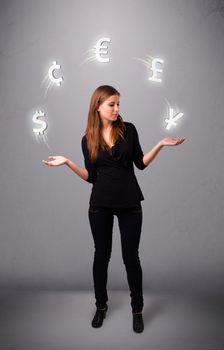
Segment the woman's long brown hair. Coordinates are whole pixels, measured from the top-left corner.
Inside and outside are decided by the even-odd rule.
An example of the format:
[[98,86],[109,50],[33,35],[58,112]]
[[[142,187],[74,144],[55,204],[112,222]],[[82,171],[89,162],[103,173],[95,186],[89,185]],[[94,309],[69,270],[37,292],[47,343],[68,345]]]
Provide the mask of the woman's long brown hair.
[[[120,96],[120,93],[116,89],[111,86],[107,85],[102,85],[97,88],[94,92],[91,99],[89,109],[87,125],[85,133],[87,140],[87,145],[89,152],[91,162],[95,162],[97,157],[100,146],[105,147],[106,145],[103,139],[101,131],[103,125],[102,124],[100,116],[98,110],[99,107],[105,100],[114,95]],[[124,132],[125,126],[122,117],[118,114],[117,120],[112,122],[111,138],[114,144],[119,137],[124,138]]]

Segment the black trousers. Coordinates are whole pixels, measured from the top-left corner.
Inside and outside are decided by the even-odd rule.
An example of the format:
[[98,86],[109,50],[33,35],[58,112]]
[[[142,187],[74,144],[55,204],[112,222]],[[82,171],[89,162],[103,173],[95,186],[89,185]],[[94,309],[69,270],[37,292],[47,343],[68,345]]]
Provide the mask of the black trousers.
[[114,217],[116,214],[118,221],[121,239],[122,257],[126,269],[128,284],[129,284],[132,312],[141,312],[143,308],[142,270],[138,253],[142,224],[142,208],[140,202],[138,206],[130,208],[121,208],[119,209],[89,206],[89,220],[95,247],[93,267],[93,276],[95,296],[96,301],[95,305],[100,308],[103,308],[108,300],[107,289],[107,274],[109,261],[111,256],[112,246],[112,236]]

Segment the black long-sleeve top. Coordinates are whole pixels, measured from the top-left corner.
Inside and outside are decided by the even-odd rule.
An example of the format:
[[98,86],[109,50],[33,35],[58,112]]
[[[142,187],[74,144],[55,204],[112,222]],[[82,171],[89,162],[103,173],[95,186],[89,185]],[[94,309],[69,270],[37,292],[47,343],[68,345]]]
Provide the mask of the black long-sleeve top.
[[143,170],[146,166],[143,162],[143,152],[139,140],[137,131],[133,123],[128,122],[124,122],[125,126],[124,134],[125,142],[121,137],[117,140],[111,150],[100,148],[96,161],[95,163],[91,162],[89,155],[86,136],[83,136],[82,141],[82,149],[84,157],[85,167],[87,169],[89,176],[87,180],[88,182],[93,184],[92,191],[90,198],[90,205],[95,206],[115,208],[128,208],[138,205],[140,201],[145,200],[136,178],[134,171],[133,162],[137,168]]

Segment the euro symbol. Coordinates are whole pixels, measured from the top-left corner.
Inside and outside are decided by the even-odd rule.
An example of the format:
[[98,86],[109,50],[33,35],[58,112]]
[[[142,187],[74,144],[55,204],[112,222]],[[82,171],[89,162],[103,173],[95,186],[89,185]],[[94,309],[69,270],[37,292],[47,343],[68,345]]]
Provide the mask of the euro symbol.
[[159,58],[154,58],[152,61],[151,68],[150,68],[152,71],[152,75],[153,76],[149,77],[149,80],[157,82],[162,82],[162,79],[157,77],[157,73],[161,73],[164,71],[156,66],[158,64],[163,64],[164,62],[164,60]]
[[57,78],[54,76],[54,72],[56,69],[60,69],[61,67],[62,66],[56,63],[58,62],[54,61],[53,62],[53,63],[51,67],[49,68],[48,73],[49,79],[58,86],[60,86],[63,80],[62,77]]
[[174,117],[174,110],[173,108],[169,108],[169,119],[165,119],[165,121],[167,124],[166,129],[168,130],[172,127],[170,126],[175,126],[177,125],[176,121],[182,117],[183,117],[184,114],[181,112],[177,113]]
[[108,47],[107,45],[103,45],[104,42],[106,42],[110,43],[112,39],[104,37],[106,38],[103,38],[99,39],[96,45],[97,46],[94,46],[96,57],[99,62],[101,62],[105,63],[110,61],[109,57],[101,57],[101,55],[107,55],[108,53]]
[[37,118],[42,117],[46,116],[45,115],[45,113],[41,111],[36,111],[36,113],[34,115],[32,119],[33,121],[34,122],[42,126],[39,128],[33,128],[33,132],[37,134],[38,135],[42,134],[43,135],[45,130],[47,129],[47,124],[44,120],[40,120]]

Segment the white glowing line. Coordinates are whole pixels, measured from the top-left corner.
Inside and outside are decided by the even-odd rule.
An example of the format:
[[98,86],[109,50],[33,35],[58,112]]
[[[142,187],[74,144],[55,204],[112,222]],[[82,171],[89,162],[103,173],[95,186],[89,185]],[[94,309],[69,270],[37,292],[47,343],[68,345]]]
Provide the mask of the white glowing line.
[[47,141],[48,141],[46,133],[44,136],[43,134],[43,140],[45,144],[49,150],[53,150],[52,149],[49,145]]
[[39,145],[43,144],[41,143],[44,142],[44,143],[47,147],[50,151],[51,150],[53,149],[49,146],[47,136],[46,134],[36,136],[38,135],[36,133],[35,138],[36,140]]
[[47,86],[46,87],[44,96],[45,98],[47,94],[49,89],[51,89],[53,87],[53,83],[50,81],[49,81]]
[[136,59],[143,63],[143,65],[147,67],[149,70],[150,68],[152,63],[153,57],[149,55],[146,55],[147,60],[146,60],[136,57],[133,58]]
[[168,117],[169,119],[166,118],[165,121],[167,124],[166,128],[168,131],[171,127],[172,126],[176,126],[177,124],[176,122],[182,117],[183,117],[184,114],[181,112],[177,113],[174,117],[174,110],[173,108],[169,108],[169,113]]
[[96,60],[96,58],[94,54],[93,56],[87,57],[85,61],[83,62],[90,62]]
[[88,57],[82,61],[80,65],[84,64],[88,62],[90,62],[96,60],[95,53],[93,54],[95,55]]
[[101,62],[105,63],[110,61],[109,57],[104,57],[106,58],[101,57],[102,54],[108,54],[108,47],[107,45],[103,45],[104,42],[106,42],[110,43],[111,41],[111,39],[109,38],[104,37],[104,38],[99,39],[96,45],[94,46],[96,58],[99,62]]
[[143,65],[147,67],[148,68],[150,68],[151,64],[147,61],[140,58],[134,57],[134,59],[136,59],[143,63]]
[[54,61],[53,62],[53,63],[51,67],[49,68],[48,73],[49,79],[58,86],[60,86],[63,80],[62,77],[56,78],[53,73],[56,69],[60,69],[61,67],[62,66],[56,63],[58,62]]
[[37,134],[35,134],[36,141],[37,141],[39,145],[40,143],[40,138],[41,137],[37,136]]
[[166,98],[164,98],[169,108],[172,108],[170,103],[169,102]]
[[80,66],[86,63],[96,60],[95,49],[93,48],[86,51],[86,52],[81,55],[89,55],[78,65]]
[[84,53],[82,54],[85,55],[89,55],[94,54],[95,57],[95,50],[96,49],[92,48],[88,50]]
[[49,77],[48,78],[48,74],[47,74],[42,81],[42,85],[43,84],[48,81]]

